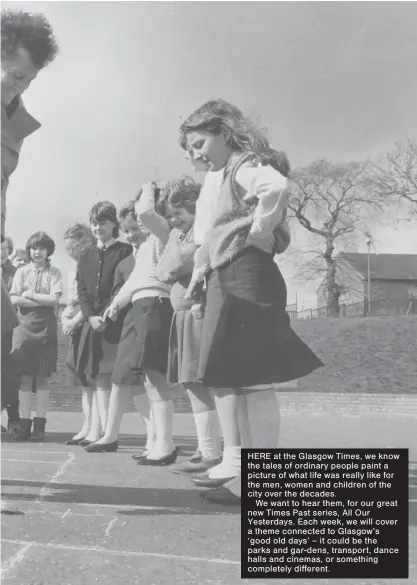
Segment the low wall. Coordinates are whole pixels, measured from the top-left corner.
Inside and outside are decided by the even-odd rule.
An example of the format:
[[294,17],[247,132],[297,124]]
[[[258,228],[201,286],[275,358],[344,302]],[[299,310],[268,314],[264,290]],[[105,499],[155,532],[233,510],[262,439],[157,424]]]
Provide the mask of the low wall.
[[[324,319],[292,322],[293,328],[324,362],[325,367],[305,378],[298,381],[298,389],[302,392],[325,394],[342,393],[347,394],[364,393],[379,394],[417,394],[417,315],[406,316],[345,319]],[[59,348],[58,372],[52,382],[51,410],[80,411],[80,391],[71,387],[71,378],[65,365],[68,344],[68,340],[60,334]],[[188,400],[183,396],[175,396],[176,412],[190,412]],[[131,401],[128,410],[134,410]],[[283,390],[288,392],[289,388],[284,386]]]

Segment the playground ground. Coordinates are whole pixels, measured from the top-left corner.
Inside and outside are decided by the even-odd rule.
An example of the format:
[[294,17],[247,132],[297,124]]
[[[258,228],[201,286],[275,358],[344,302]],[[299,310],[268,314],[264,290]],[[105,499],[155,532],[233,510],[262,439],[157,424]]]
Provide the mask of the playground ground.
[[[138,415],[127,413],[123,422],[120,448],[117,453],[89,454],[79,447],[64,446],[64,442],[79,429],[80,414],[53,412],[48,415],[48,439],[42,444],[19,443],[2,440],[2,496],[17,510],[15,515],[2,515],[2,582],[6,585],[125,585],[231,585],[268,583],[256,579],[248,581],[240,579],[240,511],[236,508],[213,505],[204,501],[187,477],[174,475],[166,468],[138,467],[130,457],[144,442],[143,430]],[[317,407],[317,401],[299,408],[283,408],[282,419],[281,447],[324,447],[395,447],[410,448],[410,576],[409,580],[391,579],[356,580],[302,579],[294,581],[299,585],[388,585],[417,584],[417,397],[407,397],[401,402],[373,396],[356,403],[354,411],[336,406],[325,409]],[[176,414],[174,430],[182,458],[190,455],[196,448],[192,417],[188,414]],[[272,582],[289,585],[295,580],[279,579]]]

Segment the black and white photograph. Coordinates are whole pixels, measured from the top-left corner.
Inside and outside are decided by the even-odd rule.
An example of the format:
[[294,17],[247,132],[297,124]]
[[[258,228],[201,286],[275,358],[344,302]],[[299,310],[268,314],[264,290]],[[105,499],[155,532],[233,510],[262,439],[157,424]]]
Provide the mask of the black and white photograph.
[[417,585],[417,2],[197,1],[55,1],[1,2],[1,580],[6,585],[259,585],[269,580],[284,585]]

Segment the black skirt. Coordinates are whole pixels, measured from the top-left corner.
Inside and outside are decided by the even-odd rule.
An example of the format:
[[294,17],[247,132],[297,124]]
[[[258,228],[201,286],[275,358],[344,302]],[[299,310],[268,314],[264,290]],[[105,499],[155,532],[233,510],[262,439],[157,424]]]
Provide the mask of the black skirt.
[[136,332],[136,345],[135,349],[136,353],[134,371],[155,370],[163,374],[167,374],[168,364],[169,338],[173,312],[170,299],[157,297],[149,297],[139,299],[133,302],[133,315]]
[[75,370],[74,365],[77,359],[77,355],[80,343],[82,330],[83,328],[81,323],[72,333],[69,342],[68,352],[67,359],[67,364],[71,373],[72,373],[73,377],[71,381],[71,385],[75,388],[82,386],[87,387],[88,383],[85,377],[85,373],[81,372],[77,374],[74,370]]
[[136,367],[139,359],[138,346],[135,322],[133,314],[134,310],[132,305],[129,305],[123,322],[123,326],[117,350],[117,353],[114,365],[112,377],[112,382],[117,385],[139,385],[141,382],[140,374],[132,372],[132,368]]
[[212,272],[208,282],[206,309],[204,319],[198,374],[199,379],[208,387],[247,387],[285,382],[306,376],[324,364],[291,328],[289,317],[286,311],[287,297],[286,284],[272,256],[256,248],[252,247],[242,251],[232,262]]
[[35,377],[39,375],[48,377],[57,371],[58,340],[56,311],[54,307],[36,307],[32,308],[21,308],[19,312],[19,317],[20,325],[13,330],[13,342],[11,354],[15,362],[18,374]]

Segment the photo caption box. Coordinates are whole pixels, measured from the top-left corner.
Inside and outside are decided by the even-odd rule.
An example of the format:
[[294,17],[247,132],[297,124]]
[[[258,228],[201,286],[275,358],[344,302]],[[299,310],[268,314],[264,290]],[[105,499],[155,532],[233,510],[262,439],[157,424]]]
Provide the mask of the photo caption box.
[[349,579],[408,578],[408,449],[242,449],[242,501],[241,578],[320,578]]

